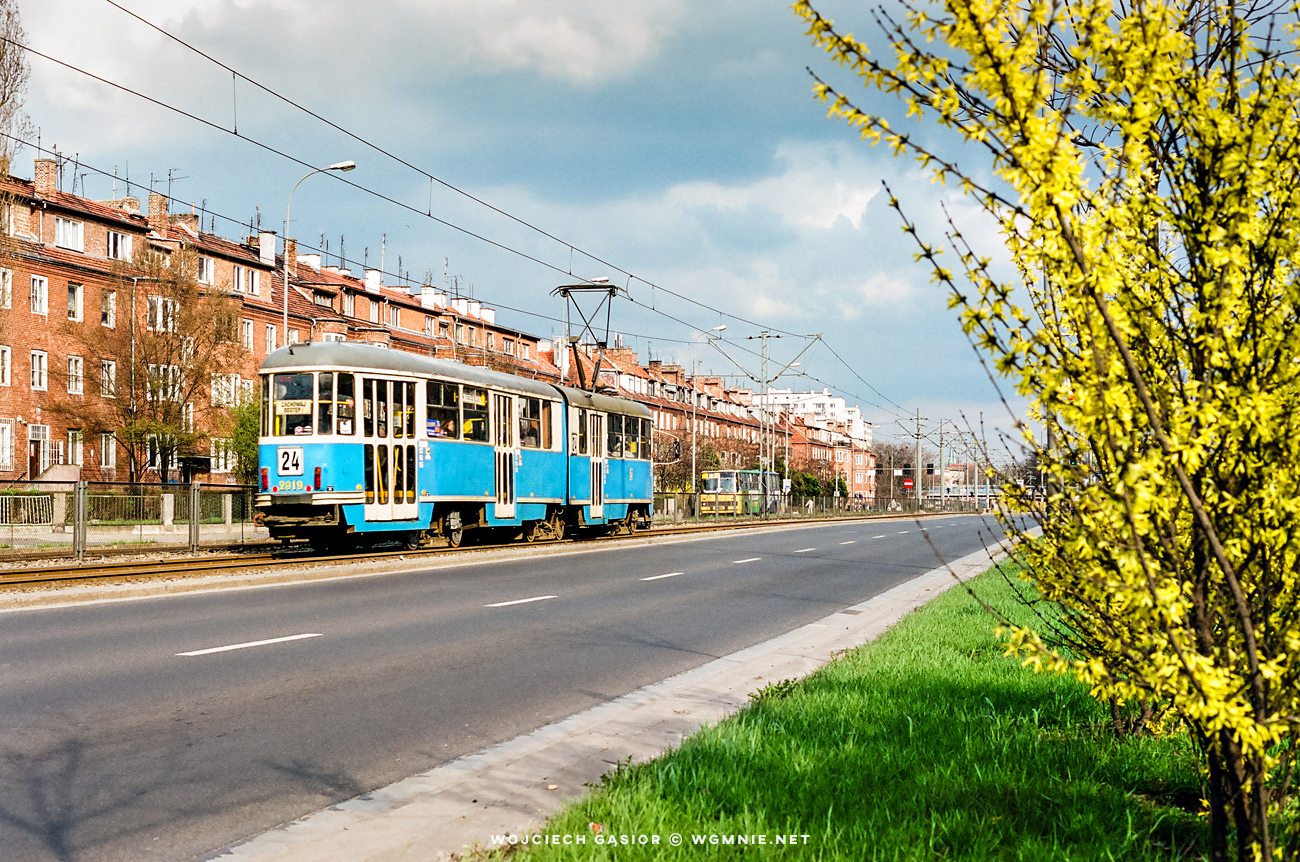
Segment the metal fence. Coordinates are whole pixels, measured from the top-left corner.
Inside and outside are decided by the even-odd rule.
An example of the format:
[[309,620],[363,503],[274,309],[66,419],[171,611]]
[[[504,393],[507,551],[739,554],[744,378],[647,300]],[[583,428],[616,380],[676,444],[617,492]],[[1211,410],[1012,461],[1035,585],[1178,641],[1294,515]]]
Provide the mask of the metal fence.
[[250,486],[65,482],[61,483],[31,482],[0,491],[0,547],[62,550],[79,557],[90,547],[122,546],[199,547],[266,538],[266,530],[254,524],[254,488]]
[[876,500],[831,496],[809,497],[794,495],[768,495],[765,504],[762,496],[715,493],[659,493],[655,494],[654,517],[655,523],[687,523],[717,521],[729,522],[831,517],[870,513],[887,514],[906,514],[920,512],[979,512],[987,509],[986,500],[949,499],[942,507],[937,497],[918,502],[914,497]]

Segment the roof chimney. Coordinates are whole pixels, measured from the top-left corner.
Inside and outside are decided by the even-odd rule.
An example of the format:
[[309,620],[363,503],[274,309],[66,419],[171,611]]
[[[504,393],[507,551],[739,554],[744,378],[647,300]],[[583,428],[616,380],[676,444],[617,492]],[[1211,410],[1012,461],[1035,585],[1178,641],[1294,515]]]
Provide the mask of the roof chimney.
[[34,184],[36,193],[40,195],[50,195],[56,191],[57,177],[57,162],[52,159],[36,159]]
[[298,263],[297,246],[297,240],[285,238],[285,256],[286,266],[292,274],[296,275],[296,268]]
[[164,233],[169,225],[168,212],[168,198],[160,193],[150,192],[148,199],[148,220],[150,228],[160,233]]
[[382,285],[382,270],[376,269],[367,269],[365,272],[365,289],[370,292],[379,293]]
[[260,231],[258,237],[258,249],[260,262],[273,267],[275,263],[276,231]]

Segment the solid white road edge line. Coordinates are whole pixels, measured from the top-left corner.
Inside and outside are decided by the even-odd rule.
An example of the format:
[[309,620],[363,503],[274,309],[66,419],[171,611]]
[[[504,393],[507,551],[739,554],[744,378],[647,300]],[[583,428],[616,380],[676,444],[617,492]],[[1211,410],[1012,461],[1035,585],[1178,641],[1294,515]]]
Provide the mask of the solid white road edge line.
[[652,581],[681,575],[685,572],[675,572],[653,576],[642,578],[639,580],[646,581]]
[[557,595],[546,595],[497,603],[485,605],[485,607],[494,608],[521,604],[557,598]]
[[304,633],[295,635],[217,647],[179,653],[175,656],[198,656],[273,644],[281,643],[322,636],[322,633]]

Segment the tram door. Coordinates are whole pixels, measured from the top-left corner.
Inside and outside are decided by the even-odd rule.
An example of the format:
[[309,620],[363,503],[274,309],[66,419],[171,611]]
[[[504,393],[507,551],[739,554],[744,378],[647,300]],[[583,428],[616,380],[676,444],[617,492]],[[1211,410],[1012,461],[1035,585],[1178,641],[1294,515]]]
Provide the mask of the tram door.
[[591,448],[591,456],[590,463],[591,475],[590,518],[603,518],[605,458],[606,451],[605,428],[605,416],[592,411],[588,416],[590,424],[589,437]]
[[364,459],[365,517],[367,521],[409,520],[418,515],[416,496],[415,383],[366,378],[362,382],[362,406],[361,425]]
[[515,417],[515,396],[493,393],[493,410],[492,427],[495,461],[495,516],[499,519],[515,519],[515,502],[516,498],[515,479],[516,452],[515,441],[517,431]]

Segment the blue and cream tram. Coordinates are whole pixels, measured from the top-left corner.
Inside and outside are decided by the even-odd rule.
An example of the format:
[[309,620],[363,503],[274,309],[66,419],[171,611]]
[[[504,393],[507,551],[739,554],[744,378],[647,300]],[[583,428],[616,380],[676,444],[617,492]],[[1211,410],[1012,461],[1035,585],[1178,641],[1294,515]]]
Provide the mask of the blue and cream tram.
[[629,530],[650,516],[652,498],[650,410],[633,402],[461,364],[354,342],[296,344],[272,353],[262,365],[259,508],[273,539],[305,539],[322,548],[341,548],[364,539],[397,538],[412,546],[437,540],[459,546],[465,530],[488,527],[511,528],[529,540],[562,537],[568,529],[610,525]]

